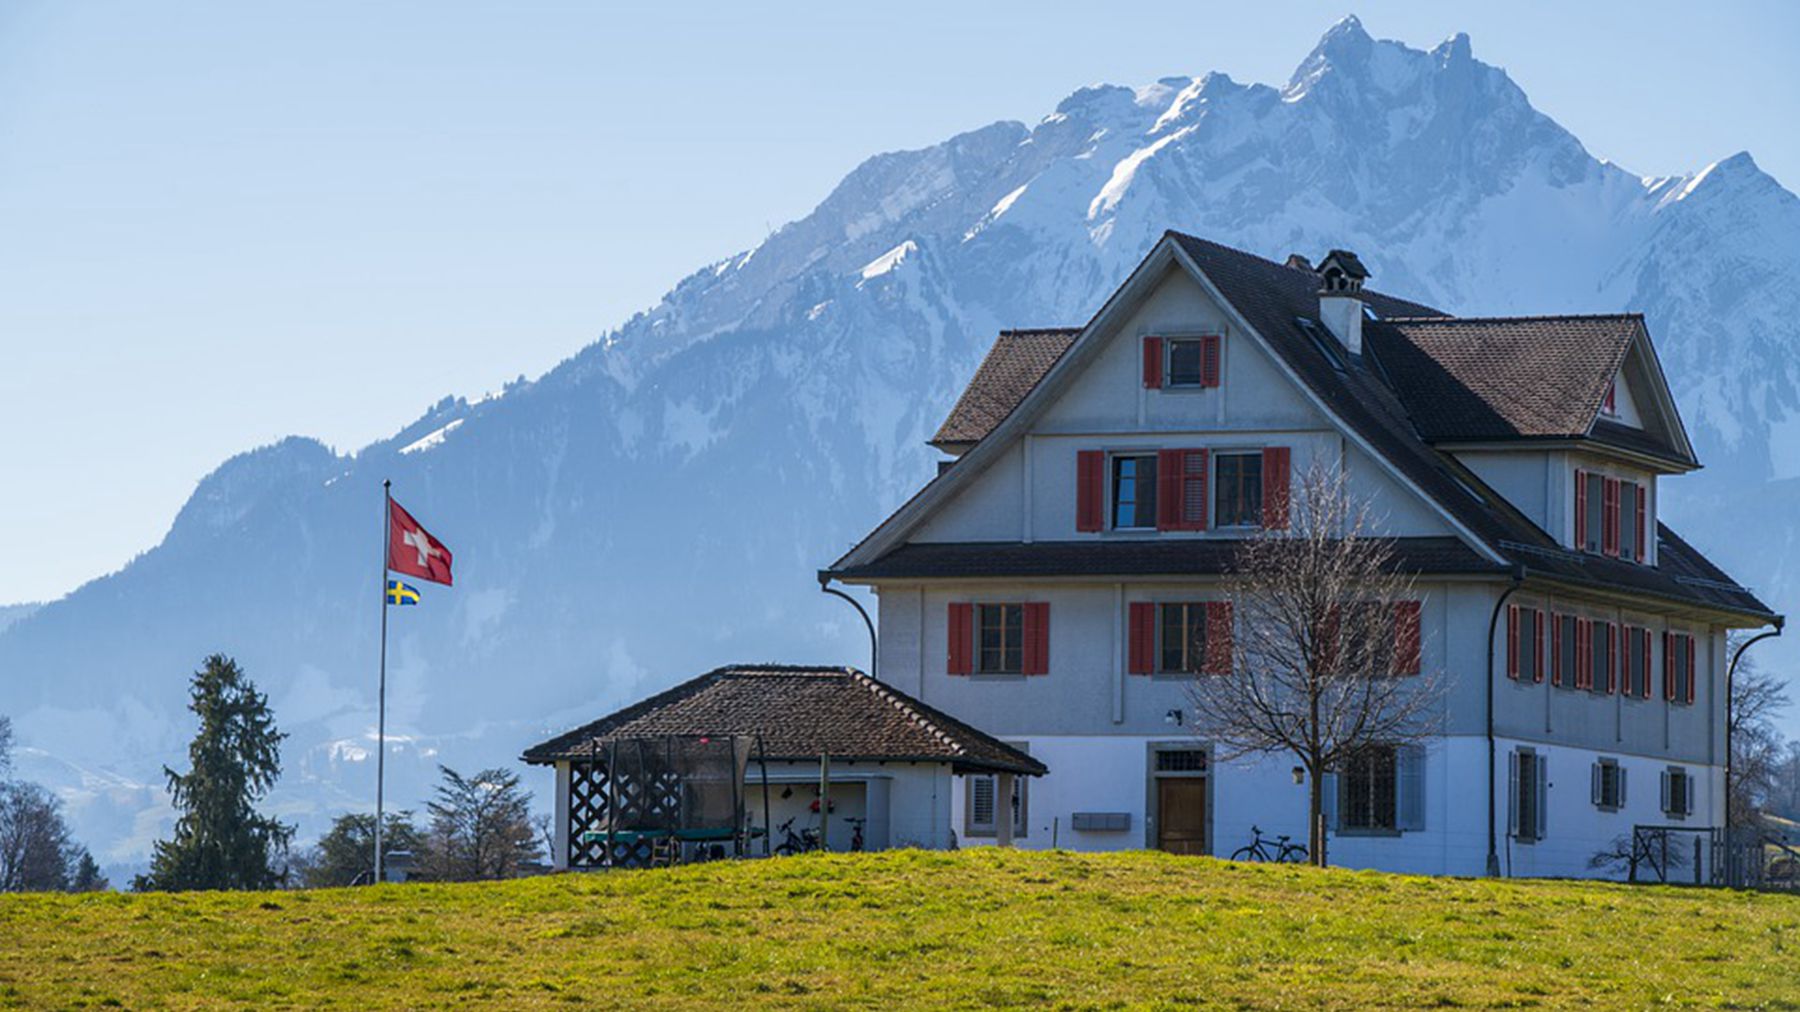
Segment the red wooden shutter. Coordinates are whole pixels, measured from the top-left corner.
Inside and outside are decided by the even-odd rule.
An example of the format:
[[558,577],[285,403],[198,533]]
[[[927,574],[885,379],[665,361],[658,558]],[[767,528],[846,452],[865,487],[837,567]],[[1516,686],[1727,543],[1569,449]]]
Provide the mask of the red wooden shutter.
[[1551,656],[1550,660],[1552,676],[1552,684],[1558,686],[1563,685],[1564,675],[1562,657],[1562,616],[1552,613],[1551,618]]
[[1178,451],[1180,461],[1179,518],[1177,529],[1201,531],[1207,528],[1208,506],[1207,499],[1208,451],[1204,449]]
[[[1674,652],[1676,643],[1674,635],[1665,631],[1663,635],[1663,648],[1664,652],[1663,665],[1664,696],[1666,700],[1671,700],[1675,697],[1674,686]],[[1650,697],[1647,690],[1644,698]]]
[[1542,683],[1544,679],[1544,660],[1543,653],[1545,612],[1539,608],[1534,614],[1534,641],[1532,646],[1533,666],[1533,683]]
[[965,602],[949,603],[947,628],[948,632],[947,673],[953,675],[969,675],[972,670],[973,620],[973,604]]
[[1155,628],[1155,604],[1148,602],[1131,602],[1128,611],[1128,671],[1132,674],[1150,674],[1152,670],[1152,656]]
[[1604,399],[1604,409],[1608,414],[1612,414],[1616,413],[1616,380],[1609,382]]
[[1588,619],[1577,619],[1576,627],[1577,635],[1577,665],[1575,689],[1591,689],[1593,683],[1592,656],[1591,642],[1592,638],[1592,622]]
[[1696,651],[1694,638],[1690,636],[1686,640],[1687,680],[1685,688],[1685,701],[1689,704],[1694,704],[1696,696],[1697,674],[1695,668]]
[[1323,641],[1319,650],[1321,667],[1325,673],[1336,673],[1337,669],[1340,632],[1340,606],[1334,604],[1328,606],[1321,622],[1319,632]]
[[1077,469],[1078,484],[1077,493],[1077,530],[1084,532],[1100,531],[1103,527],[1104,453],[1100,451],[1085,450],[1078,452]]
[[1519,648],[1520,644],[1519,613],[1519,605],[1509,605],[1507,613],[1507,634],[1506,673],[1509,678],[1516,681],[1519,677]]
[[1575,508],[1573,545],[1579,550],[1586,550],[1587,485],[1585,472],[1578,469],[1575,472]]
[[1421,601],[1402,601],[1395,604],[1394,624],[1395,628],[1394,674],[1402,675],[1417,675],[1421,668],[1422,653],[1421,634]]
[[1642,643],[1642,656],[1638,684],[1638,691],[1641,696],[1648,697],[1651,678],[1653,648],[1653,637],[1650,629],[1644,628],[1640,632]]
[[1049,618],[1049,604],[1045,602],[1028,602],[1023,605],[1023,623],[1022,636],[1023,642],[1022,673],[1028,675],[1042,675],[1048,673]]
[[1163,385],[1163,339],[1159,337],[1144,337],[1143,342],[1143,386],[1148,389],[1160,389]]
[[1262,524],[1265,529],[1283,530],[1288,527],[1291,452],[1288,446],[1264,448],[1262,462],[1263,499],[1262,508]]
[[1161,531],[1181,529],[1182,523],[1183,473],[1184,451],[1164,449],[1157,452],[1157,529]]
[[1206,335],[1201,338],[1202,370],[1202,387],[1215,388],[1220,387],[1222,379],[1221,356],[1221,338],[1217,335]]
[[1646,527],[1646,504],[1648,484],[1635,485],[1636,493],[1634,497],[1635,507],[1635,528],[1634,549],[1636,561],[1642,562],[1648,557],[1645,543]]
[[1206,643],[1202,666],[1203,674],[1228,674],[1232,670],[1233,650],[1233,612],[1231,602],[1209,602],[1205,604],[1206,614]]

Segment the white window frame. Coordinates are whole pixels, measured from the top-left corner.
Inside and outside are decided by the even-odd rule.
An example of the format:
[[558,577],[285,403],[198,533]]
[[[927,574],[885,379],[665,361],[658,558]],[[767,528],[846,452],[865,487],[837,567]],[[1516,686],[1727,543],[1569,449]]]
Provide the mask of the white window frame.
[[[1262,514],[1267,507],[1261,500],[1260,485],[1264,479],[1261,472],[1266,446],[1229,446],[1208,448],[1208,530],[1227,531],[1257,531],[1263,529]],[[1221,522],[1218,506],[1221,486],[1219,479],[1219,468],[1224,457],[1238,455],[1255,457],[1258,463],[1259,503],[1258,516],[1253,524],[1226,524]]]
[[[991,819],[984,823],[976,821],[976,800],[978,791],[983,787],[997,795],[998,774],[967,774],[964,786],[964,832],[966,837],[973,839],[991,839],[997,837],[997,823]],[[1012,780],[1013,788],[1014,840],[1026,838],[1028,827],[1028,776],[1015,773]],[[1028,742],[1007,742],[1012,746],[1028,754]],[[996,808],[998,799],[994,797]]]
[[[1118,522],[1119,508],[1119,481],[1117,467],[1118,462],[1126,457],[1151,461],[1155,476],[1149,483],[1149,504],[1152,511],[1159,511],[1160,469],[1161,464],[1159,451],[1154,449],[1108,451],[1106,458],[1106,472],[1105,507],[1108,513],[1106,527],[1109,531],[1132,533],[1154,532],[1158,530],[1163,518],[1157,517],[1155,522],[1122,527]],[[1133,503],[1138,513],[1142,513],[1142,504]]]

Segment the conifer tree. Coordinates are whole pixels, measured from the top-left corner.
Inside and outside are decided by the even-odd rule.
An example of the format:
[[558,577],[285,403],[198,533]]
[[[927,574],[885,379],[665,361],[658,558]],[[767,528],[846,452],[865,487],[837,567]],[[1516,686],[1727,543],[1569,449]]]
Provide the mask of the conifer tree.
[[200,727],[189,748],[190,770],[184,773],[163,769],[179,816],[172,840],[156,842],[150,872],[134,881],[135,888],[158,890],[213,889],[265,889],[282,885],[286,869],[275,862],[284,857],[294,828],[257,812],[254,807],[269,791],[280,775],[280,743],[286,736],[277,730],[267,699],[245,676],[233,659],[215,653],[193,677],[190,708],[200,719]]

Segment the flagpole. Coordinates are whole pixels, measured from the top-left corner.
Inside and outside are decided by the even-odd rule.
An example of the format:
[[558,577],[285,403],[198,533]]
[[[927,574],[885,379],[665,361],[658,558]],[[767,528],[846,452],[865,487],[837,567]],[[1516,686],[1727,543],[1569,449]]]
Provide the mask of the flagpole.
[[383,563],[380,583],[381,599],[381,627],[380,670],[378,688],[378,720],[377,791],[374,834],[374,884],[383,882],[383,819],[385,764],[385,687],[388,610],[389,606],[388,573],[391,566],[391,480],[383,480],[384,497],[382,549]]

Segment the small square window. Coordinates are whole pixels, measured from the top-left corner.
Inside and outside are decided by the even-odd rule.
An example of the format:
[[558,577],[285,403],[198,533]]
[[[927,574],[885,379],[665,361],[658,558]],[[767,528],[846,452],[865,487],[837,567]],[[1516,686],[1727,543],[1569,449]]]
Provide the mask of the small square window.
[[1166,385],[1170,387],[1198,387],[1204,384],[1204,361],[1203,342],[1199,339],[1172,339],[1167,342],[1168,350],[1168,372]]
[[1693,812],[1693,779],[1684,767],[1671,766],[1663,773],[1662,809],[1665,815],[1674,818],[1685,818]]
[[1153,529],[1157,527],[1157,457],[1153,454],[1139,455],[1118,455],[1113,457],[1113,525],[1115,529]]
[[1625,771],[1615,759],[1603,758],[1594,763],[1592,770],[1592,802],[1598,808],[1617,811],[1625,805]]

